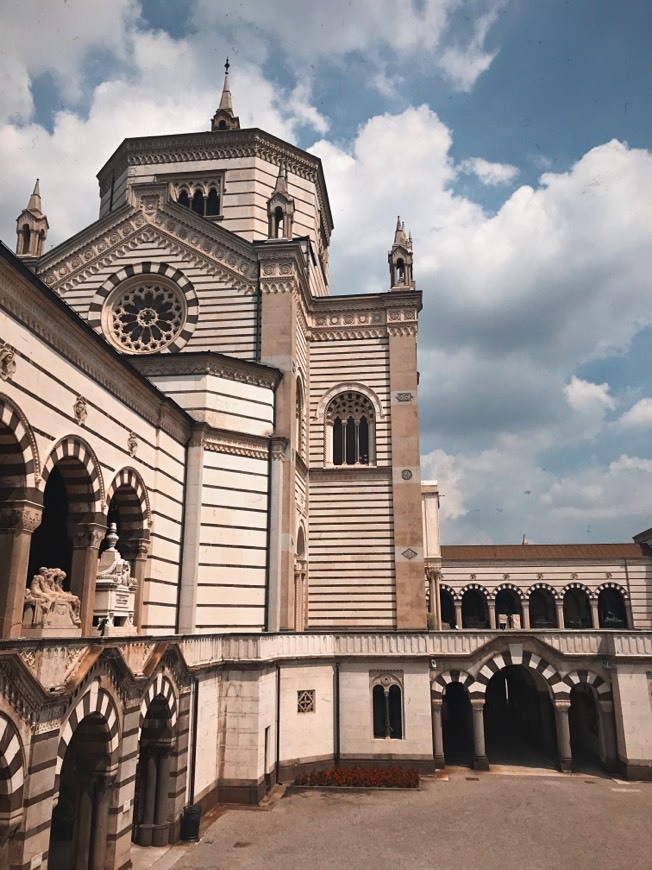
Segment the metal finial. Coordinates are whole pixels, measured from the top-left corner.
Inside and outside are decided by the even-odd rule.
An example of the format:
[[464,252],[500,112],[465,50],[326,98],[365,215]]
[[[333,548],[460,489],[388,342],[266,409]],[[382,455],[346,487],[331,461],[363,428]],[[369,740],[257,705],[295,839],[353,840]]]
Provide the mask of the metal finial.
[[225,74],[229,75],[228,74],[230,66],[229,59],[227,55],[226,61],[224,65],[225,69]]

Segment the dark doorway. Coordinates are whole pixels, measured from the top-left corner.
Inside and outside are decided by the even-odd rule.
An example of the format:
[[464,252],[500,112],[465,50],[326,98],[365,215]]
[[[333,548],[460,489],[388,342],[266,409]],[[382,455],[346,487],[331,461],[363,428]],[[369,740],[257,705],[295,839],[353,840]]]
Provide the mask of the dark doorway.
[[532,628],[540,628],[544,629],[557,627],[557,620],[555,600],[550,590],[540,588],[533,590],[530,595],[529,602],[530,624]]
[[522,613],[520,600],[517,594],[511,589],[503,589],[498,592],[495,601],[496,625],[498,629],[520,629]]
[[623,596],[618,589],[611,587],[606,587],[600,591],[598,599],[598,611],[600,628],[611,629],[622,629],[627,628],[627,620],[625,604]]
[[136,773],[134,809],[132,839],[141,846],[160,846],[167,845],[169,841],[169,794],[171,783],[171,768],[175,746],[171,728],[170,710],[166,699],[161,695],[156,695],[150,704],[143,722]]
[[484,716],[486,749],[490,764],[500,764],[555,768],[557,759],[557,746],[554,711],[546,683],[529,669],[519,665],[509,665],[492,677],[487,686]]
[[59,468],[55,466],[48,477],[44,492],[42,521],[32,536],[28,572],[27,585],[42,566],[59,568],[65,572],[68,585],[70,580],[72,559],[72,543],[68,533],[69,504],[66,484]]
[[463,627],[476,629],[489,627],[488,608],[486,598],[479,590],[473,589],[469,589],[465,591],[462,600],[462,615]]
[[591,609],[588,594],[584,589],[578,588],[569,588],[564,595],[563,609],[564,615],[564,627],[571,629],[590,629],[592,625]]
[[442,722],[445,764],[471,766],[473,758],[473,732],[472,711],[468,693],[460,682],[452,682],[447,685],[442,706]]
[[440,588],[440,606],[442,629],[453,629],[457,627],[454,600],[452,595],[448,590]]

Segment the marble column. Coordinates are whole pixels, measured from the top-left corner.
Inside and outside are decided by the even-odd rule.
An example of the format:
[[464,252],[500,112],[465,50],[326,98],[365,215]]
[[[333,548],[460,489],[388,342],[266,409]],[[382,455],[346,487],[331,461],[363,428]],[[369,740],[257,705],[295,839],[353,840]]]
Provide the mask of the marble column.
[[0,507],[0,563],[3,567],[3,581],[0,585],[0,639],[9,639],[19,637],[22,632],[23,608],[27,578],[32,533],[40,524],[42,516],[42,505],[34,502],[17,501],[5,503]]
[[564,619],[563,602],[563,598],[556,598],[555,601],[557,621],[557,628],[562,629],[565,627]]
[[598,598],[591,598],[590,601],[592,624],[592,629],[599,629],[600,627],[598,605]]
[[484,771],[489,769],[489,762],[486,754],[484,726],[484,700],[480,701],[472,701],[473,735],[474,753],[472,766],[474,770]]
[[445,760],[443,740],[442,717],[442,709],[443,703],[442,699],[433,699],[431,706],[432,732],[433,738],[433,755],[436,769],[441,769],[445,768]]
[[137,544],[137,553],[132,562],[132,571],[133,575],[137,581],[137,585],[135,593],[134,620],[134,624],[139,634],[143,632],[143,611],[145,575],[149,548],[149,539],[140,539]]
[[93,814],[89,870],[103,870],[106,860],[109,812],[109,807],[111,795],[111,786],[115,774],[115,770],[95,774],[93,778]]
[[73,549],[71,573],[69,580],[71,593],[79,597],[81,604],[81,610],[80,615],[82,636],[88,636],[92,634],[92,625],[95,600],[95,590],[98,566],[98,553],[99,547],[106,534],[106,525],[95,522],[76,525],[73,516],[69,522],[69,528],[73,542]]
[[555,701],[554,704],[556,724],[558,751],[558,759],[559,767],[562,772],[572,772],[572,757],[569,718],[570,701]]
[[461,600],[455,600],[454,603],[455,609],[456,629],[462,629],[463,627],[462,604]]
[[530,620],[529,603],[529,599],[525,599],[522,603],[522,628],[525,630],[530,630]]
[[611,701],[598,701],[598,710],[600,726],[600,735],[602,754],[602,760],[607,771],[612,772],[618,770],[617,748],[613,702]]
[[154,817],[154,823],[152,831],[152,846],[167,846],[169,839],[169,796],[170,774],[173,745],[165,745],[158,748],[156,787]]
[[496,630],[496,623],[495,602],[490,600],[487,604],[489,617],[489,628],[492,630]]
[[138,827],[136,842],[142,846],[152,846],[152,832],[154,823],[157,787],[157,759],[152,746],[141,749],[147,753],[145,764],[145,773],[141,785],[142,791],[140,796],[143,806],[142,820]]

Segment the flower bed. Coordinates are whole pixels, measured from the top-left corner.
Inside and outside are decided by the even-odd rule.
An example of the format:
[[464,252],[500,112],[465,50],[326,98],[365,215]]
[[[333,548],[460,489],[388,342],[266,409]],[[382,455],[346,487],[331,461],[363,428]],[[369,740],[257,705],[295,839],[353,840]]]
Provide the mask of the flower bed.
[[353,768],[337,767],[325,770],[297,776],[293,785],[302,786],[348,787],[359,788],[418,788],[420,779],[417,769],[403,769],[395,767],[381,768]]

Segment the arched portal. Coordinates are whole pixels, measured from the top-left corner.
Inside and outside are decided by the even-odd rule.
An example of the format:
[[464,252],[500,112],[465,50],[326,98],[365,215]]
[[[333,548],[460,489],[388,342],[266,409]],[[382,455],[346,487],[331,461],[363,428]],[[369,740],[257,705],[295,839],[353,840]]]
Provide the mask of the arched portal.
[[446,765],[460,765],[471,766],[473,759],[473,725],[472,712],[468,690],[461,682],[454,681],[447,684],[443,697],[442,712],[442,726],[445,761]]
[[600,628],[611,629],[623,629],[628,627],[627,615],[624,597],[622,592],[614,586],[606,586],[600,590],[598,597],[598,615]]
[[168,698],[173,698],[171,685],[165,679],[164,691],[154,696],[148,704],[146,713],[142,722],[136,777],[132,840],[143,846],[163,846],[169,843],[171,774],[172,763],[176,748],[176,741],[174,733],[175,710],[171,708]]
[[590,602],[588,592],[585,588],[578,585],[566,588],[563,600],[564,628],[573,629],[588,629],[592,628],[592,620]]
[[489,627],[489,620],[487,599],[485,594],[478,588],[469,588],[464,591],[462,599],[462,616],[463,628],[480,629]]
[[490,763],[507,764],[554,768],[557,760],[557,745],[554,710],[548,685],[538,671],[521,665],[507,665],[492,676],[487,685],[484,712],[486,753]]
[[442,628],[447,628],[454,629],[458,627],[456,617],[455,604],[452,593],[448,589],[440,588],[440,608]]
[[22,865],[20,845],[13,836],[20,824],[23,814],[23,794],[25,757],[21,741],[16,728],[8,718],[0,713],[0,867],[13,867]]
[[531,628],[549,629],[557,627],[557,619],[555,599],[553,593],[549,588],[540,587],[532,590],[529,597],[529,606],[530,624]]
[[106,719],[97,711],[82,718],[75,728],[64,755],[60,774],[58,799],[52,813],[48,866],[51,870],[102,870],[105,865],[109,817],[110,787],[116,771],[112,764],[110,735]]

